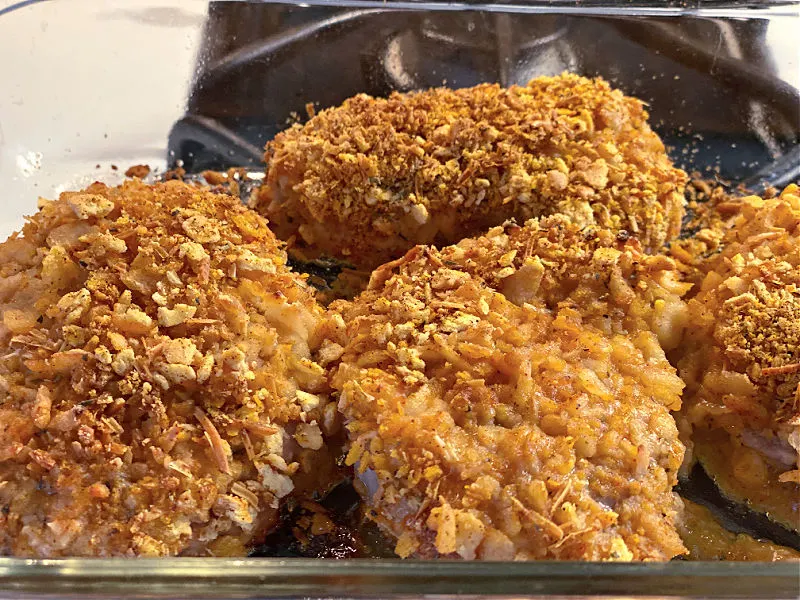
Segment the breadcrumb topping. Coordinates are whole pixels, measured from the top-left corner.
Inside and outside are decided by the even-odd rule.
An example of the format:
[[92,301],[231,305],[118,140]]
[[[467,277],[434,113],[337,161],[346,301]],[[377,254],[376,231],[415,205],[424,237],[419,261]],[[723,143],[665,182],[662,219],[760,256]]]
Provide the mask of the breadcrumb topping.
[[[0,389],[3,395],[0,419],[0,553],[22,556],[140,556],[190,554],[240,554],[274,523],[279,500],[294,490],[293,477],[320,446],[313,425],[323,417],[328,400],[324,370],[311,359],[308,342],[322,314],[303,278],[287,270],[285,253],[263,219],[232,198],[174,181],[149,187],[136,179],[114,189],[96,183],[84,191],[65,193],[56,201],[46,201],[21,231],[0,246]],[[293,441],[299,423],[309,444]]]
[[281,133],[267,145],[265,157],[268,163],[266,181],[252,205],[270,218],[279,237],[292,240],[306,255],[323,254],[343,258],[364,269],[397,258],[415,244],[447,244],[480,233],[513,217],[519,220],[555,213],[565,213],[582,226],[593,225],[636,235],[647,252],[656,251],[680,232],[686,173],[673,167],[658,136],[649,127],[643,103],[611,88],[606,81],[567,74],[536,78],[527,85],[505,88],[488,84],[457,90],[441,88],[378,99],[361,94]]
[[[729,199],[725,204],[717,253],[702,260],[698,265],[704,276],[697,294],[690,302],[691,321],[682,349],[679,367],[687,385],[687,403],[683,415],[698,433],[713,430],[725,432],[733,445],[732,468],[739,476],[732,479],[745,488],[793,486],[795,495],[800,480],[800,387],[800,191],[796,185],[789,185],[777,198],[765,199],[755,196]],[[793,527],[797,527],[798,507],[796,502],[784,508],[792,515]],[[738,462],[749,467],[737,469]]]
[[528,303],[517,306],[435,250],[419,247],[374,274],[368,290],[352,302],[333,302],[323,329],[330,346],[343,348],[332,376],[350,441],[346,464],[355,465],[362,481],[365,501],[379,523],[396,536],[399,556],[496,559],[666,560],[685,551],[674,526],[681,503],[672,491],[684,452],[670,409],[680,406],[681,383],[649,331],[635,335],[607,334],[583,322],[578,311],[565,305],[553,311]]
[[679,345],[688,316],[682,297],[692,285],[684,283],[675,262],[665,255],[645,255],[637,238],[600,228],[582,227],[562,214],[531,220],[521,226],[511,223],[492,229],[483,236],[464,239],[459,244],[441,249],[441,260],[478,276],[517,305],[528,303],[553,309],[568,307],[578,311],[584,320],[608,334],[635,334],[644,330],[655,333],[662,348],[668,350]]

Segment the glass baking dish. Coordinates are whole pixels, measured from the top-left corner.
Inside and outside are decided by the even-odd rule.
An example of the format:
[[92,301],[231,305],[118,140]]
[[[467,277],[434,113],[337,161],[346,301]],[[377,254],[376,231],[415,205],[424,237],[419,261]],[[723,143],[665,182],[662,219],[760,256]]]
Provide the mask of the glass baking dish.
[[[651,121],[680,166],[701,176],[757,190],[767,185],[779,186],[800,178],[800,8],[796,2],[560,2],[456,3],[341,0],[294,3],[169,1],[130,2],[81,0],[46,2],[0,2],[0,183],[0,236],[20,228],[23,216],[36,211],[36,200],[98,180],[118,183],[129,165],[149,164],[157,174],[179,165],[191,173],[240,165],[259,173],[264,143],[287,124],[305,118],[307,102],[321,109],[362,91],[375,95],[441,85],[461,87],[492,80],[508,85],[567,70],[590,76],[599,75],[650,104]],[[95,559],[33,560],[0,558],[0,597],[68,597],[185,598],[454,596],[799,597],[800,566],[789,563],[672,562],[660,564],[524,563],[470,563],[367,559],[353,560],[250,558]]]

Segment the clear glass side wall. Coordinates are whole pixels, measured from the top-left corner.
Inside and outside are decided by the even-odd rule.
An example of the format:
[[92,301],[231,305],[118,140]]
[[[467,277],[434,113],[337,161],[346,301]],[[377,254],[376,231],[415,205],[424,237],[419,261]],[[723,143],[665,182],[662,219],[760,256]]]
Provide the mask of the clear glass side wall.
[[800,593],[800,573],[796,564],[689,563],[680,561],[662,564],[518,563],[467,563],[461,562],[373,560],[341,561],[253,559],[246,560],[173,558],[169,559],[131,559],[36,561],[0,559],[0,592],[3,596],[63,598],[76,596],[142,598],[258,598],[265,597],[358,598],[440,596],[576,596],[730,598],[797,598]]
[[[0,206],[0,223],[15,223],[34,208],[37,195],[51,196],[78,173],[97,176],[94,164],[152,162],[154,150],[167,164],[180,158],[191,171],[248,163],[257,170],[263,144],[310,100],[327,107],[363,90],[374,94],[443,84],[463,86],[483,81],[519,83],[533,76],[569,70],[588,75],[601,75],[650,103],[655,126],[673,149],[673,158],[687,169],[712,170],[733,181],[778,183],[797,177],[800,128],[797,20],[798,4],[783,2],[563,2],[472,5],[379,2],[368,11],[362,2],[311,2],[315,4],[169,2],[154,0],[145,7],[119,1],[74,0],[69,3],[0,3],[0,49],[16,59],[0,61],[0,78],[11,93],[0,101],[0,170],[5,196]],[[255,597],[371,597],[436,595],[704,597],[800,597],[800,568],[797,564],[672,563],[660,564],[487,563],[189,558],[152,559],[36,560],[0,558],[0,597],[250,598]],[[148,72],[140,57],[157,55],[148,42],[179,31],[179,43],[164,48],[171,61],[152,61],[159,73],[157,98],[143,86],[107,85],[101,106],[87,115],[85,99],[61,102],[58,113],[50,115],[53,98],[40,93],[54,81],[118,82],[120,74]],[[224,47],[210,26],[224,4],[251,17],[233,20],[238,47]],[[30,152],[44,153],[43,167],[22,173],[19,158]],[[23,52],[2,44],[12,38],[30,41]],[[75,57],[78,51],[91,56],[91,70]],[[108,34],[105,50],[91,46]],[[176,110],[174,98],[190,100]],[[108,158],[108,147],[121,155]],[[66,28],[69,19],[81,25]]]

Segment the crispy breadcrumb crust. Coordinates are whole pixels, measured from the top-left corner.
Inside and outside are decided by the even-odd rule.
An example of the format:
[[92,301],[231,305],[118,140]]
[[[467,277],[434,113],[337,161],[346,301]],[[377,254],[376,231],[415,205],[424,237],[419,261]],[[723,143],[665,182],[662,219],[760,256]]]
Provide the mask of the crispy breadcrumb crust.
[[683,282],[675,261],[666,256],[644,254],[637,238],[600,228],[582,227],[562,214],[529,221],[522,226],[510,223],[492,229],[482,236],[464,239],[459,244],[441,249],[440,260],[478,276],[517,305],[528,303],[549,308],[569,307],[579,312],[583,320],[608,334],[636,334],[642,331],[653,331],[665,350],[673,349],[680,342],[688,315],[683,296],[692,285]]
[[705,275],[704,266],[708,259],[720,251],[726,229],[731,227],[731,219],[739,212],[739,201],[723,187],[719,186],[712,187],[699,180],[692,181],[687,189],[692,189],[699,186],[707,191],[702,194],[703,201],[689,200],[688,207],[691,216],[685,221],[681,237],[671,242],[666,253],[675,260],[684,281],[692,284],[697,288]]
[[610,87],[606,81],[565,74],[533,79],[528,85],[503,88],[489,83],[456,91],[444,88],[406,94],[394,93],[387,99],[359,95],[277,135],[266,147],[267,174],[265,183],[252,205],[269,217],[279,238],[294,239],[306,255],[323,254],[343,258],[362,268],[372,268],[396,258],[416,244],[448,244],[479,233],[512,217],[520,221],[561,211],[583,226],[596,225],[638,236],[645,251],[656,251],[680,232],[686,173],[673,167],[658,136],[649,128],[644,103]]
[[685,551],[674,526],[681,503],[672,490],[684,453],[670,409],[679,408],[682,385],[651,333],[608,336],[583,322],[575,310],[565,307],[555,312],[528,304],[516,306],[475,276],[448,266],[438,252],[418,246],[403,258],[376,271],[368,290],[351,303],[342,301],[331,304],[319,362],[337,364],[331,375],[351,443],[346,462],[355,466],[366,488],[365,500],[378,522],[398,538],[396,552],[401,556],[499,559],[666,560]]
[[80,192],[63,193],[57,201],[45,201],[20,233],[0,245],[0,386],[3,396],[0,419],[0,553],[22,556],[140,556],[190,554],[240,554],[275,521],[278,501],[293,490],[293,474],[312,469],[316,450],[323,452],[320,425],[335,406],[327,403],[325,373],[310,357],[308,341],[322,314],[302,277],[289,272],[284,251],[262,218],[233,199],[175,181],[149,186],[135,180],[113,189],[97,183]]
[[686,403],[682,415],[693,428],[695,437],[716,431],[726,435],[731,446],[729,460],[732,477],[726,479],[757,509],[760,503],[753,500],[759,493],[748,494],[748,490],[788,489],[796,498],[787,509],[794,528],[798,528],[798,512],[800,432],[800,245],[800,191],[797,185],[790,185],[776,198],[765,200],[756,196],[728,199],[723,206],[724,218],[716,253],[706,257],[698,265],[705,275],[698,292],[689,304],[691,319],[679,356],[679,370],[687,384]]

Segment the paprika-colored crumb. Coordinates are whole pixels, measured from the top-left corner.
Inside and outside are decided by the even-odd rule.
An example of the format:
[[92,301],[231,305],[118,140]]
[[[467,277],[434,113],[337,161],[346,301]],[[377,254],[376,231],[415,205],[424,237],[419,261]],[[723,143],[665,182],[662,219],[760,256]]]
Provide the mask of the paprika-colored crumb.
[[361,94],[277,135],[266,147],[266,182],[251,204],[270,218],[279,237],[292,241],[305,256],[330,255],[368,269],[399,257],[415,244],[448,244],[479,233],[512,217],[518,220],[562,212],[582,226],[596,225],[638,237],[645,252],[655,252],[680,232],[686,174],[672,165],[658,136],[649,128],[644,103],[610,87],[606,81],[565,74],[533,79],[528,85],[505,88],[491,84],[456,90],[442,88],[377,98]]
[[285,253],[262,217],[242,206],[238,200],[175,181],[149,186],[135,179],[115,188],[99,184],[46,201],[21,231],[0,246],[0,446],[0,553],[21,556],[77,556],[240,555],[275,523],[280,500],[293,491],[295,479],[323,459],[327,449],[319,440],[327,403],[325,371],[311,359],[308,342],[322,314],[303,278],[287,269]]

